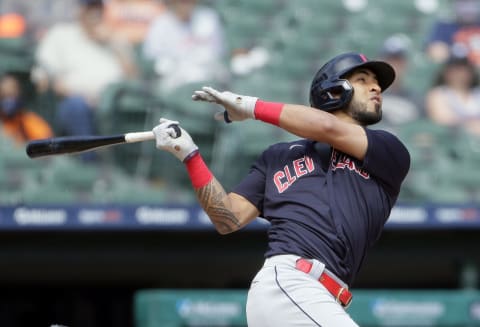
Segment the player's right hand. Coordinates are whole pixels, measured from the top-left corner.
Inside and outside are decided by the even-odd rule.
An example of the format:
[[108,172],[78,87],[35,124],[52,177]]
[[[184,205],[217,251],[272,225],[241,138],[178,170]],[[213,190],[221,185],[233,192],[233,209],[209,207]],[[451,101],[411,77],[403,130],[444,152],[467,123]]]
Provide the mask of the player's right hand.
[[255,119],[254,112],[256,102],[259,98],[249,96],[239,95],[228,91],[220,92],[210,87],[203,86],[201,90],[195,91],[191,98],[195,101],[203,101],[216,103],[224,107],[225,111],[215,114],[215,119],[219,120],[223,120],[228,123],[235,121],[242,121],[248,119]]
[[153,133],[155,134],[156,142],[156,148],[167,151],[175,155],[180,161],[185,162],[195,154],[198,150],[198,146],[193,141],[191,137],[184,129],[180,127],[178,121],[174,121],[164,118],[160,118],[159,124],[153,128]]

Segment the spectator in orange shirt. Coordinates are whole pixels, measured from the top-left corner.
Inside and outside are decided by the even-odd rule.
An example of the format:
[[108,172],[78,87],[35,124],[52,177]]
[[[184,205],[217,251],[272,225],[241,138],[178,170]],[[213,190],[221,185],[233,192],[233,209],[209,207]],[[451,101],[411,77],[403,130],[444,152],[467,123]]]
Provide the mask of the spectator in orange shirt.
[[17,78],[13,75],[9,74],[4,74],[0,80],[0,116],[2,124],[2,129],[4,134],[10,137],[20,144],[22,144],[31,140],[52,137],[53,131],[47,122],[39,115],[27,109],[22,97],[20,84]]
[[16,38],[23,37],[25,33],[26,29],[26,24],[25,20],[23,16],[17,13],[13,13],[0,14],[0,38]]

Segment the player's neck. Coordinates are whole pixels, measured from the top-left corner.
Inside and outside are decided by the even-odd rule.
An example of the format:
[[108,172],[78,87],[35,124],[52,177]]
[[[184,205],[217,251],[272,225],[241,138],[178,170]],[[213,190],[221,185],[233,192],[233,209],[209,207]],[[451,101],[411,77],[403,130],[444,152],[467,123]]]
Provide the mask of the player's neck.
[[351,123],[354,124],[361,125],[358,121],[353,118],[353,117],[343,110],[337,110],[331,113],[336,116],[339,119],[345,122]]

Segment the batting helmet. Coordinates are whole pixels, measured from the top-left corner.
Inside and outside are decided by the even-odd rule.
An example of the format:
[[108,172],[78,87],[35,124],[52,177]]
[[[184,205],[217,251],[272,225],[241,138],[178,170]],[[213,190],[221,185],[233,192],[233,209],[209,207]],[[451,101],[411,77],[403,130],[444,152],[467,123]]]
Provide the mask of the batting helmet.
[[[391,65],[382,61],[370,61],[364,54],[350,52],[338,55],[322,66],[313,79],[310,90],[310,103],[312,107],[329,112],[342,108],[349,103],[353,95],[353,88],[349,82],[345,77],[354,70],[361,67],[368,68],[375,74],[382,92],[388,88],[392,83],[395,77],[395,72]],[[335,97],[331,94],[338,95]]]

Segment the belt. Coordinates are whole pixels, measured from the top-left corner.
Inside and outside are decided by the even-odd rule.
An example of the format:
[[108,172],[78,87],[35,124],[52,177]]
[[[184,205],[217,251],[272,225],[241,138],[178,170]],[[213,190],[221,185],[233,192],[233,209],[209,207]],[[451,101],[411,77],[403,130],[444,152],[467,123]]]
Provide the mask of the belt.
[[[351,302],[353,297],[351,293],[348,289],[348,287],[344,287],[325,271],[323,271],[318,280],[335,298],[337,302],[345,308],[349,306]],[[308,274],[311,270],[313,265],[308,259],[301,258],[296,261],[296,269],[297,269]]]

